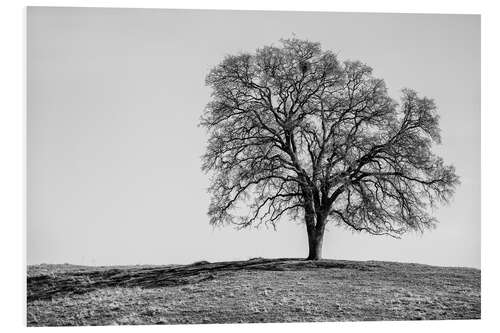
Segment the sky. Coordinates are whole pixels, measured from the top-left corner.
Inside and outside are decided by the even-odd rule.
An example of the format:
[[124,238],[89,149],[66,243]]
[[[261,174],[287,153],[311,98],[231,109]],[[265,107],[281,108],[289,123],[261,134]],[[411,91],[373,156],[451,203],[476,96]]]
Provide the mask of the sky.
[[206,146],[207,134],[198,124],[205,105],[210,99],[210,89],[204,85],[205,75],[227,55],[254,50],[265,45],[278,45],[281,38],[297,37],[319,42],[325,50],[333,50],[341,60],[359,60],[373,67],[375,76],[385,80],[391,96],[398,101],[402,88],[413,88],[420,94],[434,99],[441,117],[442,143],[434,151],[455,166],[461,182],[451,203],[432,212],[440,221],[436,229],[420,234],[409,234],[400,239],[356,233],[328,224],[323,247],[323,257],[334,259],[401,261],[446,266],[480,267],[480,15],[380,14],[284,12],[29,7],[27,11],[27,264],[66,263],[91,265],[158,264],[180,264],[198,261],[244,260],[255,257],[306,257],[307,239],[304,224],[282,220],[275,231],[266,227],[237,230],[231,226],[213,228],[207,221],[209,176],[201,171],[201,157]]

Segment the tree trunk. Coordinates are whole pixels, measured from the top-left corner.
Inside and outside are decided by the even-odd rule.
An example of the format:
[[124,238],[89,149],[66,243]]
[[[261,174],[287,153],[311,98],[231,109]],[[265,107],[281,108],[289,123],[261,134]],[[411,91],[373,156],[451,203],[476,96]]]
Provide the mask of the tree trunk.
[[322,249],[322,237],[308,237],[309,243],[309,253],[307,259],[308,260],[319,260],[321,259]]
[[307,260],[320,260],[322,255],[322,247],[324,231],[324,226],[320,226],[319,228],[312,227],[308,227],[308,236],[309,252]]

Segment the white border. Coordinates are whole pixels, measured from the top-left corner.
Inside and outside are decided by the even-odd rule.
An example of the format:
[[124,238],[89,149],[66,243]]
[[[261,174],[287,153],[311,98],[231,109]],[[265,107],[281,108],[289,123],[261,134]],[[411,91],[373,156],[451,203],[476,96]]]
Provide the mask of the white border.
[[[481,137],[482,187],[482,321],[384,322],[291,324],[219,325],[191,325],[187,326],[67,328],[61,330],[102,330],[122,332],[136,330],[187,332],[229,332],[235,330],[246,332],[257,329],[269,332],[279,330],[297,332],[312,330],[324,332],[336,329],[351,332],[413,332],[446,330],[463,331],[477,330],[492,331],[499,312],[497,301],[500,295],[498,285],[499,271],[497,258],[500,230],[496,199],[499,186],[497,171],[500,161],[498,153],[499,135],[499,104],[497,100],[500,54],[498,44],[499,21],[498,6],[494,1],[440,1],[436,0],[392,1],[387,0],[343,1],[283,1],[257,0],[241,2],[225,0],[215,1],[158,1],[148,0],[82,1],[27,1],[3,0],[0,6],[1,59],[0,64],[0,101],[2,105],[0,112],[0,216],[1,229],[0,251],[2,255],[0,325],[6,331],[25,330],[25,167],[26,163],[25,156],[25,6],[75,6],[98,7],[230,9],[326,11],[434,13],[482,14],[482,44],[481,48],[482,70],[482,133]],[[52,331],[54,328],[39,328],[43,331]]]

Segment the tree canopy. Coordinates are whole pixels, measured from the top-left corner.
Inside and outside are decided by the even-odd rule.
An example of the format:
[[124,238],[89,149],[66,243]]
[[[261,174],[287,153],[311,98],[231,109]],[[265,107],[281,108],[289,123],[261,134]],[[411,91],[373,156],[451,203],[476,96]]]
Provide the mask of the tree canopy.
[[319,43],[294,38],[282,40],[280,46],[265,46],[252,53],[229,55],[206,76],[206,84],[213,89],[212,96],[201,119],[201,125],[208,129],[209,141],[203,160],[203,169],[212,175],[210,190],[212,197],[208,212],[212,225],[229,223],[244,227],[266,223],[274,226],[285,215],[292,219],[300,219],[306,223],[310,244],[312,240],[321,243],[326,222],[332,222],[352,229],[378,235],[384,234],[396,237],[407,231],[416,230],[421,231],[435,225],[436,220],[429,212],[429,207],[449,201],[459,181],[453,166],[447,164],[432,152],[433,144],[440,144],[439,118],[434,100],[420,96],[413,90],[403,89],[399,104],[389,96],[384,81],[373,76],[370,67],[358,61],[339,61],[333,52],[322,50]]

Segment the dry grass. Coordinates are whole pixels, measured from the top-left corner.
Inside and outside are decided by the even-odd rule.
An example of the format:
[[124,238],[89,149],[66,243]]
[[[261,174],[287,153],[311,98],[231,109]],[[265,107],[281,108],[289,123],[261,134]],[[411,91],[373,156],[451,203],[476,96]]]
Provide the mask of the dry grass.
[[28,289],[28,326],[109,325],[268,322],[333,321],[447,319],[480,319],[480,270],[464,268],[448,268],[411,264],[379,262],[359,262],[324,260],[316,263],[290,259],[268,260],[263,259],[243,262],[217,263],[202,263],[184,266],[99,268],[51,266],[35,266],[29,268]]

